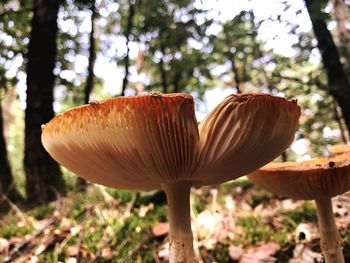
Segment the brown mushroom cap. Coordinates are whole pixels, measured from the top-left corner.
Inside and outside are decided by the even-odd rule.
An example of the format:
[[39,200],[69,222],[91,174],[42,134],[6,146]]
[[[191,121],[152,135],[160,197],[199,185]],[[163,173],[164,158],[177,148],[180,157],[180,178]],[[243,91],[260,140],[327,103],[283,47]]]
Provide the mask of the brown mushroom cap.
[[258,168],[275,158],[292,142],[300,113],[300,109],[295,102],[265,94],[231,95],[218,105],[198,127],[195,116],[193,97],[185,94],[152,94],[143,96],[114,98],[101,103],[96,103],[75,108],[56,117],[43,127],[42,136],[43,145],[55,160],[78,175],[93,182],[116,188],[133,189],[159,189],[161,184],[186,180],[195,185],[215,184],[234,179]]
[[295,101],[288,101],[284,98],[273,96],[266,94],[241,94],[226,97],[205,119],[199,126],[200,141],[199,146],[199,163],[194,178],[198,179],[198,184],[216,184],[231,180],[243,175],[247,174],[255,170],[274,159],[284,151],[292,142],[297,128],[300,115],[300,108]]
[[290,198],[306,200],[330,198],[348,191],[350,190],[350,153],[348,152],[328,158],[316,158],[309,161],[301,162],[270,163],[249,175],[249,179],[254,183],[268,190],[273,193]]
[[194,103],[191,96],[183,94],[178,95],[170,94],[161,96],[156,94],[144,96],[114,98],[98,104],[86,105],[72,109],[56,117],[43,127],[42,140],[44,146],[54,159],[78,175],[92,182],[116,188],[133,189],[159,189],[159,184],[169,181],[175,181],[179,178],[185,177],[191,170],[198,140],[198,133],[197,124],[194,113]]
[[330,148],[330,153],[333,155],[341,154],[346,152],[350,152],[350,145],[347,145],[344,144],[340,145],[335,145]]

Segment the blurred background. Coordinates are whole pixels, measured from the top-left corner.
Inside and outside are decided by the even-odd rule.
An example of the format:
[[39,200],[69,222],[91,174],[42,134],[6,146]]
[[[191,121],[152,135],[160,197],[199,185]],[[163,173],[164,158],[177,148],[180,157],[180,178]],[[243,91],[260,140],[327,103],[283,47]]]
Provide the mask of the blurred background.
[[[202,120],[228,93],[263,92],[297,100],[302,109],[302,115],[294,143],[278,160],[300,161],[328,154],[331,145],[348,143],[350,128],[350,1],[344,0],[234,0],[115,0],[1,0],[0,8],[0,136],[0,192],[2,196],[0,204],[8,211],[9,204],[20,204],[27,209],[55,200],[73,190],[86,190],[87,184],[51,160],[40,143],[41,125],[47,122],[54,116],[72,107],[86,103],[90,100],[102,100],[118,96],[136,95],[154,91],[165,93],[176,92],[189,92],[195,97],[197,120]],[[120,199],[126,204],[140,197],[135,193],[98,190]],[[10,224],[8,219],[2,222],[3,226]],[[210,197],[210,189],[206,189],[207,196]]]

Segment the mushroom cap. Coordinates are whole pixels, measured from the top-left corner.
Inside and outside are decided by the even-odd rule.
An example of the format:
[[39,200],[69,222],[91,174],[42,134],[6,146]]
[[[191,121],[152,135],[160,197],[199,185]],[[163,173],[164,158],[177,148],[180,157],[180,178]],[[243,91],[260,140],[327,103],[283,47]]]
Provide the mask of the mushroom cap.
[[350,145],[341,144],[339,145],[335,145],[330,148],[330,153],[333,155],[341,154],[346,152],[350,152]]
[[350,190],[350,153],[346,152],[329,158],[316,158],[308,161],[298,162],[270,163],[247,176],[254,183],[266,189],[275,194],[295,199],[308,200],[327,198],[331,198],[337,195],[342,194]]
[[45,148],[55,160],[79,176],[93,182],[111,187],[127,189],[157,189],[162,182],[175,181],[189,173],[192,168],[198,139],[198,133],[197,124],[194,113],[194,103],[191,95],[181,94],[172,94],[162,95],[157,94],[143,96],[115,98],[99,103],[77,107],[57,116],[44,126],[42,133],[42,142]]
[[198,127],[194,111],[194,102],[192,96],[185,94],[151,94],[134,97],[121,97],[94,104],[77,107],[57,116],[44,126],[42,132],[42,142],[45,148],[55,160],[78,175],[92,182],[121,189],[159,189],[161,184],[187,180],[194,185],[209,185],[231,180],[257,169],[277,156],[292,142],[300,114],[300,109],[294,101],[290,102],[282,98],[264,94],[231,95],[218,105]]
[[198,185],[205,184],[216,184],[228,181],[249,173],[255,170],[279,156],[293,142],[301,111],[295,100],[289,101],[283,98],[274,96],[267,94],[239,94],[226,97],[199,125],[199,155],[197,167],[193,177],[198,180]]

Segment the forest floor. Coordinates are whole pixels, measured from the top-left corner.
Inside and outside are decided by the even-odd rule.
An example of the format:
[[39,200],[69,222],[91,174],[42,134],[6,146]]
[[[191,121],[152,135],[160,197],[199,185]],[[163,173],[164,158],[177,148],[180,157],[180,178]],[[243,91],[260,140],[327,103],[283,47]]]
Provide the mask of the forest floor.
[[[93,185],[84,193],[71,193],[55,202],[25,211],[5,200],[1,201],[0,207],[9,206],[8,212],[0,214],[0,262],[143,262],[166,262],[168,255],[168,230],[166,202],[164,192],[136,192],[113,190]],[[254,186],[244,178],[215,187],[194,188],[191,195],[192,213],[192,227],[196,241],[195,246],[202,262],[235,262],[246,263],[269,262],[322,262],[322,255],[320,251],[316,212],[314,203],[309,201],[294,201],[290,199],[280,198]],[[343,240],[343,246],[346,262],[350,262],[350,193],[333,198],[333,207],[336,218],[336,222]]]

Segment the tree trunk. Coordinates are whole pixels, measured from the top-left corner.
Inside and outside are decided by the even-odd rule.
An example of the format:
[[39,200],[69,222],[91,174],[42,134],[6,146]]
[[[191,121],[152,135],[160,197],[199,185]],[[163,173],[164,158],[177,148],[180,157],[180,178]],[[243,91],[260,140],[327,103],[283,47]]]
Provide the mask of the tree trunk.
[[95,25],[96,11],[95,2],[94,0],[91,4],[91,10],[90,8],[91,14],[91,28],[89,41],[90,43],[89,52],[88,73],[86,84],[84,92],[84,102],[85,104],[89,103],[90,97],[90,95],[93,89],[94,85],[94,79],[95,77],[94,72],[94,68],[96,57],[95,36],[94,37],[95,31]]
[[236,65],[235,60],[234,54],[230,53],[229,57],[230,57],[232,73],[233,73],[233,78],[235,83],[235,87],[237,91],[237,93],[241,93],[241,86],[240,88],[241,81],[240,81],[238,69]]
[[2,190],[2,194],[6,195],[12,202],[22,201],[22,197],[21,196],[17,190],[13,177],[7,153],[6,141],[4,135],[4,130],[3,117],[1,101],[0,99],[0,185]]
[[35,3],[27,57],[28,59],[26,68],[27,74],[27,104],[25,112],[25,150],[24,165],[26,177],[26,189],[28,201],[31,205],[37,205],[55,199],[56,195],[56,191],[64,193],[65,187],[61,172],[57,163],[50,157],[41,144],[41,125],[46,123],[54,117],[53,104],[53,91],[55,78],[53,72],[55,66],[56,52],[57,20],[57,16],[60,4],[63,2],[59,0],[36,0]]
[[160,58],[159,67],[161,77],[162,91],[163,93],[167,93],[168,92],[168,88],[166,72],[164,64],[164,62],[163,58],[165,54],[165,48],[161,42],[161,47],[162,57]]
[[346,21],[347,23],[348,19],[346,12],[346,7],[344,1],[345,0],[332,0],[334,12],[334,16],[336,21],[337,26],[337,30],[339,34],[339,47],[340,53],[343,58],[346,65],[347,70],[350,71],[349,66],[350,68],[350,33],[346,26]]
[[286,151],[283,151],[281,155],[282,161],[283,162],[287,162],[288,158],[288,155]]
[[[95,26],[96,10],[95,1],[92,1],[90,9],[91,13],[91,28],[89,42],[90,42],[89,53],[88,70],[88,74],[84,91],[84,104],[88,104],[90,100],[90,95],[93,89],[94,85],[94,81],[95,77],[94,72],[94,68],[96,57],[95,36],[94,37],[95,30]],[[79,191],[85,191],[87,186],[87,181],[81,177],[77,177],[76,184],[76,189]]]
[[129,9],[127,25],[124,36],[126,37],[126,40],[127,52],[124,58],[124,62],[125,74],[123,81],[122,88],[121,96],[123,96],[125,95],[125,91],[127,87],[128,83],[129,70],[130,64],[129,52],[130,52],[129,46],[130,38],[131,31],[133,26],[133,22],[135,14],[136,0],[129,0]]
[[8,140],[9,135],[8,133],[9,127],[13,122],[15,118],[15,114],[13,112],[12,108],[14,101],[18,100],[17,99],[17,95],[15,87],[11,87],[6,89],[6,97],[4,100],[2,116],[3,117],[4,131],[5,140]]
[[180,84],[181,76],[180,72],[176,72],[174,77],[173,84],[174,86],[173,93],[179,93],[180,91],[184,89],[184,87],[180,87]]
[[338,111],[338,107],[336,102],[334,101],[332,104],[333,107],[334,119],[337,123],[339,127],[342,142],[346,145],[348,141],[346,136],[346,132],[342,122],[342,119]]
[[321,12],[319,2],[310,0],[305,0],[306,5],[312,24],[314,33],[318,42],[318,47],[320,51],[322,58],[323,64],[326,70],[328,78],[328,87],[330,94],[332,94],[342,110],[342,114],[346,124],[348,131],[350,131],[350,82],[341,63],[339,54],[334,42],[331,34],[328,29]]

